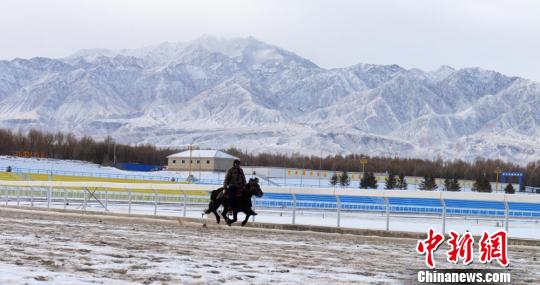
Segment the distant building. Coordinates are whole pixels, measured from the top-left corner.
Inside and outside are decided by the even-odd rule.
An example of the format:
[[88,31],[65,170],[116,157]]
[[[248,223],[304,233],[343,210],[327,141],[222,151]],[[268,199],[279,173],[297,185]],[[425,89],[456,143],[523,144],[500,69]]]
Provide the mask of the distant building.
[[194,150],[190,151],[188,150],[167,156],[168,163],[167,168],[168,170],[181,171],[187,171],[191,168],[192,171],[225,171],[232,167],[234,160],[238,158],[221,151],[215,150]]

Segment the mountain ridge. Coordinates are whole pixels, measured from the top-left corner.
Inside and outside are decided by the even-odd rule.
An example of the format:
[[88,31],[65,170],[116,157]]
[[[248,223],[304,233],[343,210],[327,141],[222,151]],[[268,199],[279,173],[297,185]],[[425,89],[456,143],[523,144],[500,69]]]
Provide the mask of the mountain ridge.
[[100,138],[110,135],[126,143],[153,143],[163,146],[182,146],[193,143],[203,147],[237,147],[248,151],[295,152],[310,154],[364,153],[374,155],[432,158],[440,157],[472,160],[477,157],[502,159],[522,163],[540,159],[540,111],[533,108],[540,100],[540,83],[479,68],[455,69],[446,65],[432,71],[404,68],[398,65],[357,64],[341,68],[325,69],[296,54],[250,37],[229,39],[205,36],[191,42],[179,43],[164,43],[143,48],[117,50],[99,49],[81,50],[66,58],[54,59],[40,57],[0,61],[0,126],[15,129],[37,128],[52,131],[68,131]]

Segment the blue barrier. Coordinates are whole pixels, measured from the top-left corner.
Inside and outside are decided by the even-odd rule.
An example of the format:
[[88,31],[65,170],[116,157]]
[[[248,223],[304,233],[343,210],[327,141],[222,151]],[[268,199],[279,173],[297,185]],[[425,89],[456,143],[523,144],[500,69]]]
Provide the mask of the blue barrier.
[[[444,199],[447,214],[452,215],[504,217],[506,209],[503,202],[470,200]],[[443,206],[439,199],[422,198],[411,198],[389,197],[388,202],[389,209],[391,213],[403,213],[422,214],[441,215],[443,212]],[[349,211],[384,212],[387,206],[383,198],[379,197],[357,196],[339,196],[342,210]],[[336,196],[328,195],[304,194],[296,194],[296,208],[303,209],[312,209],[316,210],[337,209],[338,205]],[[262,207],[292,208],[294,206],[292,194],[265,193],[264,197],[255,199],[255,205]],[[540,218],[540,204],[511,202],[507,204],[509,208],[508,214],[512,217],[517,217]]]
[[150,165],[134,163],[116,163],[115,167],[123,170],[132,171],[140,171],[144,172],[157,171],[163,169],[164,167],[160,165]]
[[461,208],[484,209],[497,209],[504,210],[505,208],[504,204],[503,202],[491,201],[485,201],[467,200],[445,199],[445,203],[448,208]]

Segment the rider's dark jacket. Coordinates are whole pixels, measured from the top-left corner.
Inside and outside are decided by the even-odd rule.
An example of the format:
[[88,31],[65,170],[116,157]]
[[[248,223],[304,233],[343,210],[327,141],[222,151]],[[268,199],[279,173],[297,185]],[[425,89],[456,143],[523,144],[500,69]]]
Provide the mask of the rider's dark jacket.
[[245,187],[247,183],[246,184],[246,179],[243,170],[238,166],[233,166],[233,167],[229,169],[226,175],[224,182],[224,188],[226,189],[229,187],[227,186],[231,186],[241,189]]

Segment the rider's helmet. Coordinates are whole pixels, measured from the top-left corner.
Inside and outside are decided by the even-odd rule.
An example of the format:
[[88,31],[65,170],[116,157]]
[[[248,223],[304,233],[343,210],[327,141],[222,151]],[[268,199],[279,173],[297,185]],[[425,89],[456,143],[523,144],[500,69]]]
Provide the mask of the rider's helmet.
[[236,166],[240,166],[240,160],[239,159],[235,159],[233,162],[233,165]]

